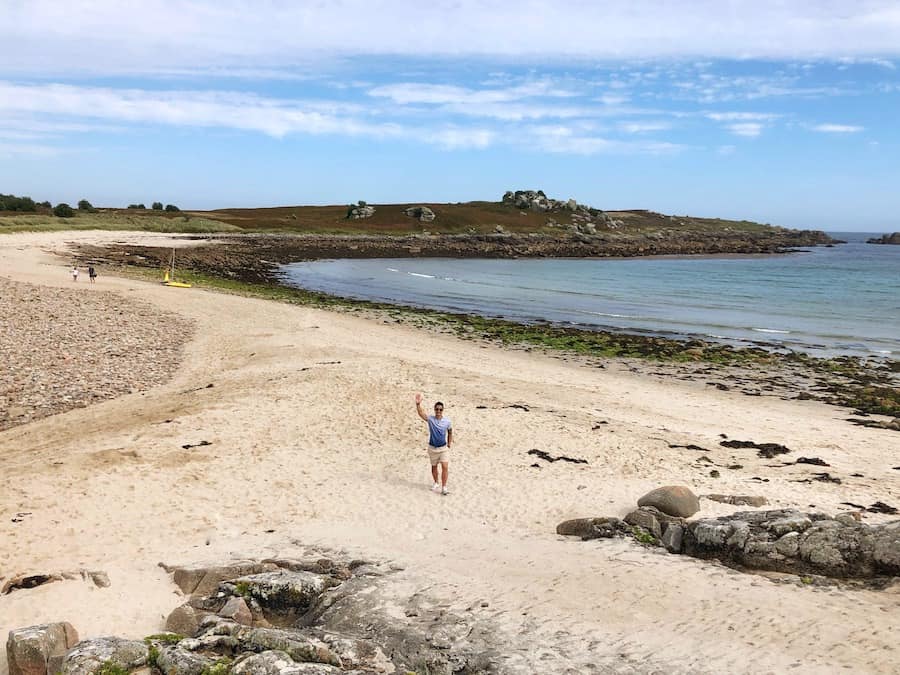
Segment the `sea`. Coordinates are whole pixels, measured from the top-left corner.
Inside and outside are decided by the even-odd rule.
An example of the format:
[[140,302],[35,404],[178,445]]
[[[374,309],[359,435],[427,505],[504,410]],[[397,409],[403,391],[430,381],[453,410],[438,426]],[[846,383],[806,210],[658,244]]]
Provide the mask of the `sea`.
[[341,259],[291,263],[281,268],[281,283],[339,296],[501,318],[528,323],[547,322],[565,326],[724,342],[738,346],[751,344],[824,356],[850,355],[900,360],[900,246],[865,244],[866,240],[882,233],[830,232],[833,237],[848,242],[830,247],[810,247],[778,255],[664,256],[617,259],[469,259],[445,258]]

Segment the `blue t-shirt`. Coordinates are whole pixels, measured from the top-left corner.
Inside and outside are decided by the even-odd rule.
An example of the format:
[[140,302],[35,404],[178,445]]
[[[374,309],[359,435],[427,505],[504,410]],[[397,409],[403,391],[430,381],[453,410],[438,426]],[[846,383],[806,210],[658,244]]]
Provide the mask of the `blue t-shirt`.
[[438,419],[432,415],[428,415],[427,422],[429,429],[429,445],[436,447],[444,447],[447,443],[447,431],[452,428],[450,419],[445,417]]

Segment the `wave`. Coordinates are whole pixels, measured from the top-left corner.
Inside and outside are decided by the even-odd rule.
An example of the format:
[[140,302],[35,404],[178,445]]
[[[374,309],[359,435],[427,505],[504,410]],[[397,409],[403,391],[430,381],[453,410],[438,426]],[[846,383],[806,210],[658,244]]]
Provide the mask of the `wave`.
[[792,331],[786,330],[774,329],[760,328],[756,328],[754,327],[750,329],[757,332],[767,333],[780,334],[791,334]]
[[416,277],[424,278],[428,278],[432,279],[436,278],[435,275],[423,274],[421,273],[407,272],[408,275]]

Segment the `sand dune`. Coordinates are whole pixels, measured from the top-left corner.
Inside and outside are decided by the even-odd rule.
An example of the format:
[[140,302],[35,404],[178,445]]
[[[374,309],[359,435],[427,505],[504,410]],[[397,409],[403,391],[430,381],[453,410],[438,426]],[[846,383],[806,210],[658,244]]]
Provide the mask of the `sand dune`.
[[[772,505],[839,512],[843,501],[900,503],[900,475],[895,432],[851,426],[846,411],[812,402],[745,396],[688,382],[637,375],[611,362],[604,370],[533,353],[508,351],[367,318],[191,289],[183,290],[103,275],[98,286],[193,320],[197,330],[175,379],[161,386],[0,432],[0,513],[0,575],[84,568],[107,570],[112,586],[99,590],[79,581],[60,582],[0,597],[0,631],[50,620],[71,620],[83,636],[110,633],[139,637],[156,631],[180,598],[158,564],[289,553],[305,546],[322,546],[395,561],[407,569],[398,579],[398,593],[414,588],[453,608],[470,608],[497,623],[499,640],[516,646],[510,663],[525,672],[837,672],[895,672],[900,658],[900,585],[884,591],[799,587],[621,541],[580,542],[555,535],[556,524],[570,517],[626,514],[643,493],[662,484],[684,484],[696,493],[764,494]],[[70,241],[163,240],[135,233],[8,234],[0,238],[0,275],[47,288],[69,284],[63,259],[47,255]],[[414,413],[413,394],[444,401],[456,433],[448,498],[430,492],[424,426]],[[800,455],[826,457],[844,484],[795,483],[817,467],[776,468],[750,450],[728,450],[717,445],[723,432],[731,438],[783,443]],[[718,463],[744,465],[712,479],[692,451],[667,446],[692,443],[705,447]],[[533,448],[586,459],[589,464],[543,463],[526,453]],[[702,516],[741,510],[701,499]],[[23,522],[10,522],[16,512],[30,512]]]

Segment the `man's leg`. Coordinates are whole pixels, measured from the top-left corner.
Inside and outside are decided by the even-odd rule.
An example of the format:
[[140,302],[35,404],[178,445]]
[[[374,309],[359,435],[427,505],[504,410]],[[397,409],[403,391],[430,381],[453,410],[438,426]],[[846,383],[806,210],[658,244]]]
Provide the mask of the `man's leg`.
[[446,488],[447,483],[448,479],[449,463],[445,461],[440,463],[442,469],[442,473],[441,480],[442,488]]
[[438,470],[438,465],[436,464],[432,464],[431,469],[433,479],[435,484],[439,483]]

